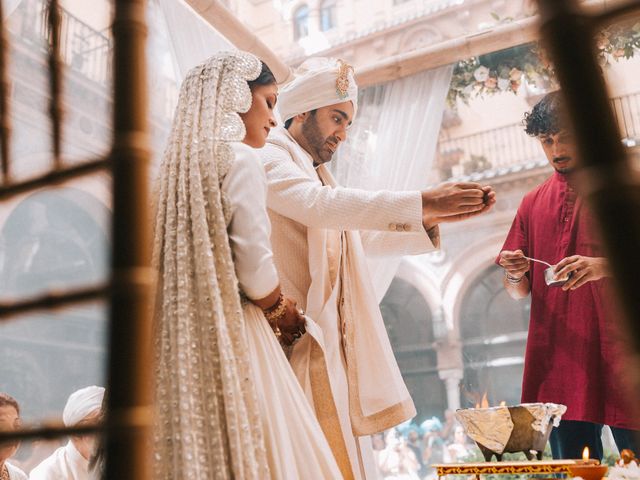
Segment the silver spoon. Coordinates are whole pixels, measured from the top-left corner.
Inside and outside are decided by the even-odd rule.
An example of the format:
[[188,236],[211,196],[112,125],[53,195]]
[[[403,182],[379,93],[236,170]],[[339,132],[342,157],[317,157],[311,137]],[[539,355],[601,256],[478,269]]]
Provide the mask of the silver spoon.
[[531,261],[540,263],[552,268],[553,266],[550,264],[544,261],[537,259],[525,256],[524,258],[525,258]]

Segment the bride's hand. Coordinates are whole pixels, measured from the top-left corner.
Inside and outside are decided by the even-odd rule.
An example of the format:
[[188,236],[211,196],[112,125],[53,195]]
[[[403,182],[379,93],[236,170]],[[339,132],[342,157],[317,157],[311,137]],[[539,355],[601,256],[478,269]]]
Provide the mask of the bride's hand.
[[278,325],[282,333],[283,344],[290,345],[305,332],[305,319],[302,310],[297,308],[297,304],[296,301],[289,297],[284,297],[285,307],[285,312],[282,318],[279,320]]

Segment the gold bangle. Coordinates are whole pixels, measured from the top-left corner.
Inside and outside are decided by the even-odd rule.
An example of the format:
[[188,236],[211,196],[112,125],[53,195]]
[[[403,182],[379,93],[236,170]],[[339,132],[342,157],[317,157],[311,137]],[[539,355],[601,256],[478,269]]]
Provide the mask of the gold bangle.
[[263,311],[264,314],[268,321],[276,320],[280,318],[285,315],[286,309],[286,305],[284,299],[284,297],[281,293],[275,305],[268,309]]
[[278,321],[285,315],[286,311],[286,305],[283,294],[281,293],[275,305],[270,308],[263,311],[265,317],[273,330],[276,337],[280,342],[282,333],[278,325]]
[[280,293],[276,301],[270,307],[262,309],[265,314],[269,313],[275,310],[280,306],[284,299],[284,297],[282,293]]

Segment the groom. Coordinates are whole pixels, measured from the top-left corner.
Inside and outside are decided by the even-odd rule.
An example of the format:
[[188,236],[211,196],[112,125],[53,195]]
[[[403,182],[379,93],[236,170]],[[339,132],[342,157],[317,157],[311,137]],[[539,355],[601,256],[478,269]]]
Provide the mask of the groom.
[[439,248],[439,223],[458,221],[487,211],[496,202],[492,188],[473,183],[443,184],[426,191],[368,191],[337,186],[326,166],[345,137],[357,111],[357,90],[352,67],[339,60],[312,58],[303,64],[296,79],[281,90],[277,104],[286,128],[273,129],[261,156],[265,166],[268,184],[267,204],[272,224],[272,246],[283,290],[308,312],[308,332],[291,352],[291,364],[316,414],[344,477],[360,479],[375,478],[375,467],[369,435],[388,429],[414,416],[416,412],[392,352],[366,265],[366,255],[419,254]]

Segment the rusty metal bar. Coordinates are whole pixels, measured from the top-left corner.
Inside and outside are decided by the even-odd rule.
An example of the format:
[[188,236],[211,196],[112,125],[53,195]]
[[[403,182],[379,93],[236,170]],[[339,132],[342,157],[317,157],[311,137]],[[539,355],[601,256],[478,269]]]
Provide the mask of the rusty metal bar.
[[83,176],[89,175],[108,168],[111,164],[111,160],[107,158],[101,158],[95,160],[58,170],[48,172],[40,176],[30,179],[2,186],[0,186],[0,202],[9,198],[33,190],[58,184]]
[[53,157],[54,169],[57,170],[62,167],[61,156],[62,107],[61,92],[61,74],[60,45],[61,21],[60,8],[58,4],[58,0],[49,0],[47,17],[49,30],[49,49],[48,53],[49,75],[50,98],[49,111],[51,120],[52,134]]
[[580,167],[579,176],[581,193],[587,198],[597,219],[611,265],[617,293],[625,314],[628,342],[632,352],[631,363],[625,373],[625,384],[631,385],[635,392],[635,398],[640,398],[640,301],[638,277],[640,270],[640,215],[640,183],[631,171],[610,104],[604,79],[596,60],[593,30],[595,23],[581,14],[576,0],[538,0],[542,18],[541,35],[550,51],[568,108],[568,114],[578,141]]
[[129,427],[108,432],[106,440],[106,478],[124,480],[145,480],[150,478],[150,439],[152,415],[139,413],[150,410],[152,403],[151,377],[153,370],[151,350],[151,301],[155,276],[150,265],[152,239],[149,215],[148,179],[147,175],[150,156],[147,117],[147,98],[145,41],[147,34],[145,19],[146,0],[116,0],[113,26],[114,50],[114,135],[112,156],[113,166],[113,197],[112,288],[110,318],[110,354],[109,363],[107,424],[118,418],[130,418]]
[[2,177],[2,183],[7,184],[10,180],[10,136],[9,103],[8,98],[9,84],[7,78],[7,44],[3,9],[2,2],[0,2],[0,157]]
[[13,440],[24,440],[44,438],[50,439],[62,437],[62,436],[100,433],[105,430],[105,427],[100,425],[87,425],[66,427],[62,425],[52,425],[33,428],[29,428],[13,431],[6,431],[0,432],[0,443]]
[[84,303],[102,299],[106,299],[110,290],[108,286],[103,286],[94,287],[63,292],[50,292],[46,294],[35,298],[13,302],[0,302],[0,323],[14,316],[24,314],[35,310],[50,309],[59,309],[75,303]]

